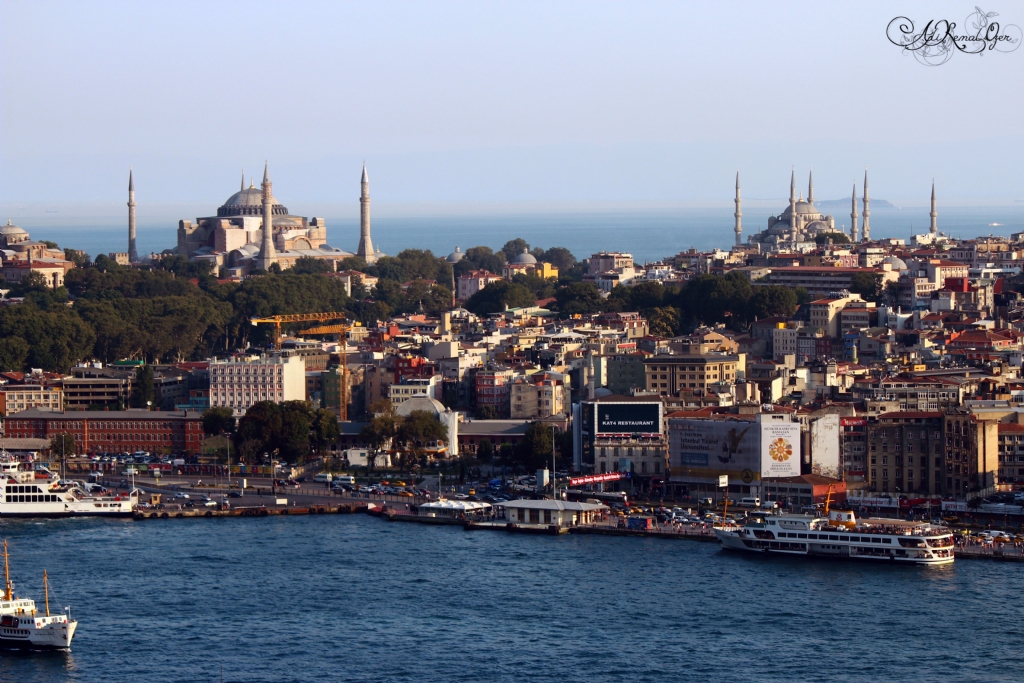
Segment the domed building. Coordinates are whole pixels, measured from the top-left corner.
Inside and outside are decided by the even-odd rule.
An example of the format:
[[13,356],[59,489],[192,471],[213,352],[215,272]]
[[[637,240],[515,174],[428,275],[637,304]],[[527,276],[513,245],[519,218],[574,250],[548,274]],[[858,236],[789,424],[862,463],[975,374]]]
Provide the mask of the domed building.
[[459,262],[464,258],[465,254],[461,251],[459,246],[456,246],[455,251],[450,254],[446,257],[446,261],[451,264],[454,264]]
[[5,260],[16,259],[52,259],[63,260],[66,254],[60,249],[53,249],[44,243],[32,240],[28,232],[18,226],[14,225],[9,218],[6,225],[0,225],[0,254]]
[[[814,205],[813,176],[809,177],[808,196],[806,200],[801,196],[796,196],[795,173],[791,176],[790,203],[780,214],[769,218],[767,229],[751,237],[750,242],[758,242],[778,250],[797,250],[809,248],[818,236],[831,233],[838,233],[833,216],[821,213]],[[737,200],[739,196],[739,190],[737,185]]]
[[[216,269],[224,269],[228,275],[243,275],[253,269],[276,262],[282,269],[290,268],[299,257],[324,258],[339,261],[354,254],[327,245],[326,224],[322,217],[305,217],[294,215],[272,194],[269,178],[265,175],[262,188],[256,188],[252,182],[246,188],[243,175],[240,190],[231,195],[217,210],[215,216],[179,221],[176,252],[197,260],[211,260]],[[263,236],[264,187],[269,195],[272,231],[269,244],[265,244]],[[265,263],[258,260],[265,256]]]
[[511,280],[516,274],[532,274],[544,279],[558,278],[558,269],[550,263],[544,262],[539,262],[537,258],[529,253],[529,249],[525,249],[514,260],[503,268],[502,274],[504,278]]

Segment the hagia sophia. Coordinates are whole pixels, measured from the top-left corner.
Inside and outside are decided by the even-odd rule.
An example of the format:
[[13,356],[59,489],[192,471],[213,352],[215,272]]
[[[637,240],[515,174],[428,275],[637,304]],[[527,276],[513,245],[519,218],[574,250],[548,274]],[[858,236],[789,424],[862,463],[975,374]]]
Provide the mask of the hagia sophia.
[[[349,252],[328,244],[325,218],[293,215],[273,194],[267,166],[259,189],[251,182],[246,188],[244,174],[239,191],[233,194],[218,208],[215,216],[179,221],[176,248],[170,252],[184,255],[195,260],[212,262],[214,271],[225,277],[242,277],[256,270],[267,270],[274,264],[283,269],[291,268],[299,258],[306,257],[329,260],[336,270],[338,262],[356,255],[370,263],[374,262],[380,254],[373,250],[370,234],[370,204],[368,175],[364,164],[361,181],[361,237],[357,252]],[[129,209],[134,208],[133,186],[130,185]],[[269,222],[272,228],[268,235],[263,228]],[[133,227],[130,214],[130,234]]]

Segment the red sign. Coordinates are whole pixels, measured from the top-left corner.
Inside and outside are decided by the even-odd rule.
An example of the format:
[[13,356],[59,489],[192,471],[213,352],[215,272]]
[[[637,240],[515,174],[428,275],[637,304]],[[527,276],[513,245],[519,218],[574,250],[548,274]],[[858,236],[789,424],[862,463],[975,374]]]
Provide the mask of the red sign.
[[570,486],[586,485],[605,482],[614,481],[626,478],[626,473],[622,472],[614,472],[610,473],[582,476],[583,477],[570,478],[569,482]]

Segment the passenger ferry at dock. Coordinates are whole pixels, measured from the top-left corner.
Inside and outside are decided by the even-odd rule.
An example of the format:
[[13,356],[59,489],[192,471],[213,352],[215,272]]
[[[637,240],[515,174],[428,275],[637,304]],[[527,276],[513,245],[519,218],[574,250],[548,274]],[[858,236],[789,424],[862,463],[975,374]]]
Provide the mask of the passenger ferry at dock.
[[3,547],[5,578],[5,589],[0,598],[0,649],[55,650],[69,650],[78,622],[64,613],[51,615],[49,607],[49,587],[47,573],[43,572],[44,582],[45,614],[38,614],[34,600],[15,597],[14,586],[10,579],[7,544],[5,539]]
[[826,510],[826,517],[806,515],[775,515],[737,525],[715,526],[715,532],[724,549],[754,552],[864,560],[881,560],[890,562],[932,565],[943,565],[954,563],[953,538],[950,529],[921,522],[911,522],[895,519],[873,518],[858,520],[852,511]]
[[35,469],[31,463],[24,463],[8,458],[0,458],[0,517],[128,516],[132,515],[138,502],[138,491],[133,491],[129,494],[95,496],[86,494],[78,485],[61,482],[58,476],[45,468]]

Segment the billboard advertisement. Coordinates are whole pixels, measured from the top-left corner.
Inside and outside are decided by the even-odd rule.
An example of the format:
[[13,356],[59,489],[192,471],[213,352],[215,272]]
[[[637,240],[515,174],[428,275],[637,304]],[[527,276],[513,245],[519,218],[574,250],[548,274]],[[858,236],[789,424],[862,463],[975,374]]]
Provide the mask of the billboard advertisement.
[[671,475],[688,480],[697,478],[715,481],[724,473],[738,482],[750,483],[758,479],[760,446],[758,425],[752,420],[730,419],[672,418],[669,422],[669,442]]
[[791,421],[787,415],[779,415],[761,421],[760,428],[761,432],[760,471],[762,477],[791,477],[800,475],[800,425]]
[[810,444],[811,474],[837,479],[841,479],[842,475],[840,459],[840,417],[834,413],[820,417],[810,422]]
[[660,436],[662,431],[662,402],[596,403],[596,427],[595,431],[597,438],[619,437],[637,434],[648,436]]
[[569,485],[574,486],[589,485],[609,482],[631,477],[629,472],[615,472],[602,474],[588,475],[577,477],[573,477],[569,479]]

